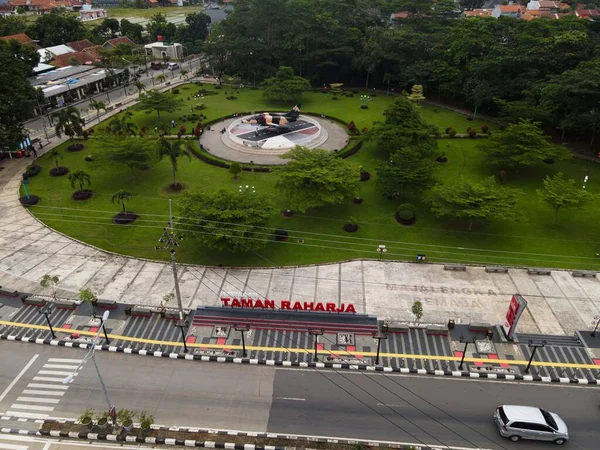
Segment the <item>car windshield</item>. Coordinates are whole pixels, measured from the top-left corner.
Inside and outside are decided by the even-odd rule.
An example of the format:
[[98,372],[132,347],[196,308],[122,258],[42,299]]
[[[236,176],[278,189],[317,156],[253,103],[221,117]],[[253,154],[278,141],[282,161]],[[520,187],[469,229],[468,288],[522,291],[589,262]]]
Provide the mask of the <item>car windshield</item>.
[[540,409],[540,410],[546,422],[549,426],[555,430],[559,430],[556,422],[552,416],[549,412],[541,408]]
[[504,424],[508,424],[508,420],[509,421],[504,411],[503,407],[499,407],[498,410],[499,410],[499,414],[501,419]]

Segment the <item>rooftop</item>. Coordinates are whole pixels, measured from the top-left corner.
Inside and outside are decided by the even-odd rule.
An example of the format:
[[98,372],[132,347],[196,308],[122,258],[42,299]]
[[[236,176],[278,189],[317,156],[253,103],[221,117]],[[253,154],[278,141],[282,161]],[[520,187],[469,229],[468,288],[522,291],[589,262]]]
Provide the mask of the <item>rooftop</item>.
[[34,41],[28,36],[24,33],[21,33],[17,34],[0,37],[0,39],[8,41],[12,40],[16,40],[22,44],[28,44],[35,45]]

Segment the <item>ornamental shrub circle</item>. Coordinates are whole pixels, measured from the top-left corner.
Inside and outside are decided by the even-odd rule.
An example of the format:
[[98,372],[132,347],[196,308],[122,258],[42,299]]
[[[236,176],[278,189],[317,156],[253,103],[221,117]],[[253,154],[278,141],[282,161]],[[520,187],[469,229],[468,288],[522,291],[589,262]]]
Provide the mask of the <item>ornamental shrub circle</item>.
[[416,208],[413,204],[409,203],[404,203],[400,205],[399,205],[397,209],[398,214],[399,213],[402,211],[409,211],[413,213],[413,216],[415,212],[416,214]]
[[401,210],[403,211],[398,211],[397,216],[401,221],[410,221],[414,219],[416,214],[412,211],[408,210]]

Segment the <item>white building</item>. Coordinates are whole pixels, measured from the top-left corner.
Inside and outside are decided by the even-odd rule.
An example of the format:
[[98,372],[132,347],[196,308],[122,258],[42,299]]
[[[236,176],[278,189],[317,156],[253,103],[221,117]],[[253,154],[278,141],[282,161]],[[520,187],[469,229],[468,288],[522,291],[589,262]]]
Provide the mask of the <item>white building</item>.
[[144,46],[146,53],[146,55],[150,56],[154,59],[164,59],[165,56],[172,60],[183,60],[183,46],[178,43],[171,43],[171,44],[160,41],[154,43],[148,44]]
[[107,17],[107,10],[100,8],[92,9],[92,4],[84,4],[82,10],[79,11],[79,19],[83,22],[95,20],[102,18]]

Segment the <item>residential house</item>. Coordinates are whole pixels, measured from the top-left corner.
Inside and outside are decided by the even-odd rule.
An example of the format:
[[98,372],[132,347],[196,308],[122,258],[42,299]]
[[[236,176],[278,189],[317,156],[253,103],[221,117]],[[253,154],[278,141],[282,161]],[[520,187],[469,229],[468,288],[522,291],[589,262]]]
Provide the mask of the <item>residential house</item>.
[[94,8],[89,4],[85,4],[79,12],[79,19],[83,22],[85,22],[102,18],[107,17],[107,11],[102,8]]
[[111,39],[107,41],[102,45],[104,49],[109,50],[113,49],[115,47],[120,44],[128,45],[134,47],[135,47],[136,44],[127,37],[121,37],[117,38]]
[[474,10],[464,11],[464,16],[469,17],[492,17],[492,9],[472,9]]
[[10,3],[8,3],[0,5],[0,17],[4,17],[16,14],[16,7],[14,6]]
[[492,12],[492,16],[496,18],[503,16],[516,18],[520,18],[522,12],[524,12],[524,8],[520,5],[512,4],[507,5],[496,5]]
[[40,56],[40,62],[47,63],[58,56],[71,53],[75,53],[74,49],[66,45],[56,45],[58,46],[46,47],[48,48],[39,49],[38,52]]
[[82,51],[87,48],[94,46],[92,42],[87,39],[82,40],[69,42],[65,44],[77,52]]
[[37,48],[39,47],[37,45],[30,37],[23,33],[1,37],[0,38],[1,39],[7,41],[15,40],[16,41],[22,44],[26,44],[31,45]]
[[63,54],[55,57],[49,62],[52,66],[57,67],[62,67],[82,65],[93,65],[93,60],[89,54],[83,51],[75,51],[77,52]]
[[571,8],[568,4],[560,2],[545,0],[539,0],[539,11],[545,11],[553,13],[558,13],[562,11],[567,11]]
[[183,47],[180,43],[175,43],[167,44],[161,41],[159,41],[154,43],[148,44],[144,46],[147,55],[153,59],[162,60],[167,56],[171,61],[178,60],[183,60]]

